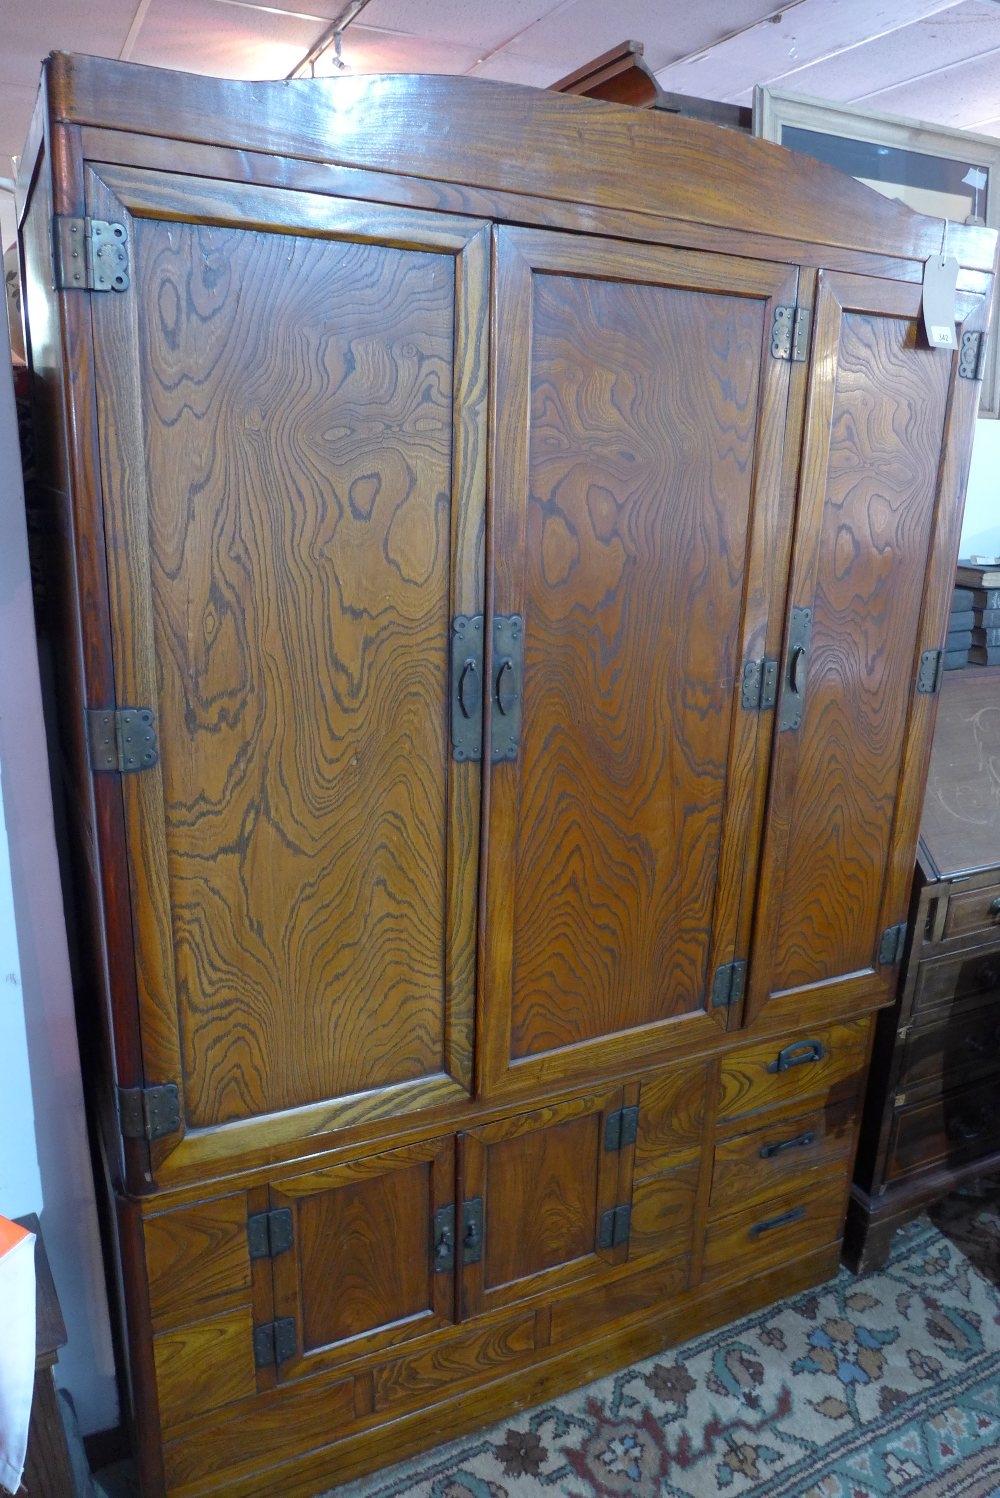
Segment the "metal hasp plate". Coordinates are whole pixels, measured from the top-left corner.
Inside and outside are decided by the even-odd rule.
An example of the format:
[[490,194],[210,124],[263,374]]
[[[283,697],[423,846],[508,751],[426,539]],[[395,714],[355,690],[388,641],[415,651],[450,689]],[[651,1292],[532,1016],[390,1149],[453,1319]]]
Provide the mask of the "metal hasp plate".
[[812,608],[794,607],[791,611],[787,637],[785,679],[782,687],[778,726],[780,731],[796,730],[800,727],[804,708],[809,649],[812,625]]
[[293,1357],[297,1349],[296,1323],[294,1317],[281,1317],[269,1322],[255,1326],[253,1330],[253,1341],[254,1363],[257,1368],[279,1365]]
[[807,359],[811,327],[811,313],[808,308],[780,305],[775,308],[772,324],[770,350],[773,358],[794,362],[803,362]]
[[461,1260],[463,1264],[477,1263],[482,1259],[484,1235],[484,1215],[482,1198],[476,1197],[464,1202],[462,1208],[462,1231]]
[[492,706],[491,761],[516,760],[520,745],[522,713],[524,624],[521,615],[495,615],[493,619]]
[[125,224],[94,219],[55,215],[53,219],[52,241],[55,290],[88,290],[102,292],[124,292],[129,286],[128,236]]
[[91,709],[87,712],[88,741],[91,767],[95,772],[135,773],[152,768],[158,762],[159,754],[154,714],[149,708],[124,708],[115,710]]
[[453,757],[458,761],[480,760],[482,756],[483,686],[483,615],[456,615],[452,622],[451,645],[451,728]]
[[744,710],[761,712],[772,709],[775,705],[777,695],[778,663],[776,659],[766,658],[744,662],[741,685],[741,706]]
[[713,1008],[728,1007],[738,1002],[744,996],[747,970],[747,960],[735,960],[721,966],[716,970],[711,989],[711,1004]]
[[978,331],[969,331],[962,334],[960,343],[958,372],[960,377],[971,380],[979,380],[982,375],[987,337],[985,333]]
[[638,1127],[639,1109],[636,1104],[616,1110],[608,1115],[605,1126],[604,1141],[604,1149],[609,1152],[616,1152],[636,1142]]
[[617,1247],[628,1241],[630,1235],[631,1205],[622,1204],[603,1212],[599,1221],[598,1242],[598,1249],[609,1249]]
[[291,1208],[278,1208],[250,1215],[247,1220],[247,1230],[250,1260],[273,1258],[290,1249],[293,1243],[293,1222]]
[[433,1214],[431,1230],[431,1254],[433,1273],[451,1272],[455,1266],[455,1208],[453,1203],[440,1208]]
[[920,659],[916,689],[919,694],[932,695],[938,691],[943,673],[944,653],[940,648],[923,652]]
[[878,965],[884,967],[896,966],[902,961],[907,933],[907,924],[903,922],[886,929],[880,938],[877,957]]
[[125,1137],[153,1141],[179,1131],[181,1121],[179,1090],[177,1084],[168,1083],[142,1088],[118,1088],[119,1114],[122,1132]]

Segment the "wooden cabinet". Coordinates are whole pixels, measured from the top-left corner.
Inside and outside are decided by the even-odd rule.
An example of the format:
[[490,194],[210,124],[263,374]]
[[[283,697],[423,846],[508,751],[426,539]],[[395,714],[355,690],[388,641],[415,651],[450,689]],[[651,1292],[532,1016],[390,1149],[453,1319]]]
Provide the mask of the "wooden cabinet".
[[870,1077],[845,1241],[845,1257],[854,1268],[868,1268],[886,1260],[895,1228],[971,1177],[1000,1165],[1000,1119],[995,1105],[1000,1074],[1000,796],[994,767],[1000,744],[1000,670],[975,667],[949,673],[944,682],[926,795],[906,939],[906,957],[895,1005],[878,1017],[877,1064]]
[[[990,230],[952,226],[960,351],[926,349],[920,329],[921,274],[942,227],[803,157],[687,121],[477,80],[387,78],[246,85],[58,56],[49,60],[20,184],[25,302],[45,453],[47,629],[61,674],[51,705],[65,776],[83,1010],[100,1033],[90,1077],[114,1189],[144,1489],[151,1493],[312,1493],[568,1387],[834,1272],[876,1008],[891,998],[932,721],[996,246]],[[983,891],[953,915],[969,933],[983,921]],[[933,1120],[898,1141],[904,1153],[937,1136]]]

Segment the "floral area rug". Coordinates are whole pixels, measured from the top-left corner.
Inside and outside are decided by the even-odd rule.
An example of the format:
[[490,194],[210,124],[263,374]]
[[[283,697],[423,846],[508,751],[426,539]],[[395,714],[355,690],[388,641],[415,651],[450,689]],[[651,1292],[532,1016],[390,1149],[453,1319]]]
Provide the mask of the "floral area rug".
[[1000,1284],[1000,1178],[987,1176],[973,1179],[941,1201],[931,1207],[928,1214],[935,1226],[948,1236],[982,1274],[996,1284]]
[[641,1498],[714,1498],[718,1495],[751,1495],[755,1498],[875,1498],[920,1494],[935,1498],[987,1498],[1000,1493],[1000,1292],[924,1217],[899,1231],[887,1268],[859,1280],[845,1270],[818,1291],[803,1293],[485,1431],[335,1491],[337,1498]]

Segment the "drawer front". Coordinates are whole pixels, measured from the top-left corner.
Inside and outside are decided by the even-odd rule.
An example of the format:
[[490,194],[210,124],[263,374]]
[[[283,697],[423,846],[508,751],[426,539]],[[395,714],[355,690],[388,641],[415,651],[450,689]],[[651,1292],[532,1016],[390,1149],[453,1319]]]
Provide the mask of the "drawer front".
[[807,1196],[834,1175],[843,1182],[850,1164],[856,1112],[852,1104],[843,1104],[831,1109],[820,1109],[792,1118],[773,1119],[767,1126],[716,1143],[709,1212],[714,1219],[793,1190]]
[[857,1099],[866,1069],[871,1021],[867,1016],[849,1023],[824,1026],[790,1041],[779,1035],[724,1056],[720,1070],[720,1120],[738,1117],[766,1108],[785,1106],[814,1097],[829,1106],[842,1102],[852,1102]]
[[923,1169],[959,1161],[971,1160],[1000,1148],[1000,1115],[996,1107],[997,1087],[993,1080],[955,1090],[923,1103],[908,1104],[900,1109],[894,1121],[887,1173],[888,1180],[897,1179]]
[[944,938],[958,937],[975,932],[993,929],[1000,935],[1000,882],[977,889],[955,894],[950,898],[943,931]]
[[897,1088],[904,1090],[935,1084],[942,1089],[950,1087],[963,1076],[1000,1068],[1000,995],[996,1001],[976,1004],[966,1001],[932,1022],[914,1025],[904,1040],[901,1067]]
[[973,1000],[978,1001],[994,993],[1000,1003],[1000,950],[990,950],[929,959],[920,963],[914,991],[913,1010],[919,1012]]
[[841,1235],[846,1206],[845,1183],[840,1177],[819,1189],[787,1193],[733,1215],[710,1222],[706,1232],[703,1277],[706,1282],[730,1277],[741,1278],[836,1241]]

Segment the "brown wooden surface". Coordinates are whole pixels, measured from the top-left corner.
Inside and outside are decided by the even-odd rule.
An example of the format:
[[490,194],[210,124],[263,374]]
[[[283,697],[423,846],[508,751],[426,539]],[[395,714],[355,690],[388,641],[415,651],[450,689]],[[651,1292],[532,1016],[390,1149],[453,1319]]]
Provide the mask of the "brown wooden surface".
[[[845,1213],[845,1189],[848,1173],[848,1160],[843,1160],[839,1172],[830,1170],[824,1186],[817,1188],[806,1186],[752,1205],[742,1211],[713,1221],[706,1232],[704,1277],[706,1281],[741,1279],[748,1256],[768,1265],[796,1260],[802,1255],[840,1239]],[[785,1220],[785,1213],[802,1213],[791,1220]]]
[[935,733],[921,823],[921,840],[932,860],[937,878],[1000,864],[1000,670],[993,668],[968,669],[947,673],[941,689],[941,706]]
[[759,1042],[724,1058],[720,1066],[719,1113],[721,1119],[737,1118],[760,1110],[815,1098],[829,1106],[853,1099],[864,1077],[871,1031],[871,1019],[865,1018],[848,1023],[818,1028],[788,1044],[804,1047],[814,1040],[821,1050],[818,1058],[777,1070],[779,1056],[786,1044],[778,1037]]
[[146,1217],[143,1224],[152,1324],[159,1329],[245,1302],[252,1282],[247,1239],[247,1202],[245,1193],[241,1192]]
[[[771,789],[750,1003],[753,1014],[770,1002],[789,1014],[820,985],[827,1004],[853,1003],[863,991],[882,1003],[891,995],[892,975],[874,967],[880,933],[904,916],[916,837],[916,804],[931,742],[933,699],[914,691],[922,635],[938,640],[944,611],[944,586],[957,536],[947,463],[941,463],[953,428],[963,426],[965,394],[954,360],[919,344],[919,297],[903,286],[821,274],[790,605],[812,609],[812,625],[801,726],[778,732]],[[986,309],[966,302],[961,315],[979,318]]]
[[842,1172],[853,1146],[856,1122],[853,1100],[835,1106],[771,1120],[763,1127],[719,1141],[715,1146],[710,1205],[711,1217],[729,1214],[787,1191],[801,1191],[807,1196],[817,1192],[828,1181],[831,1173]]

